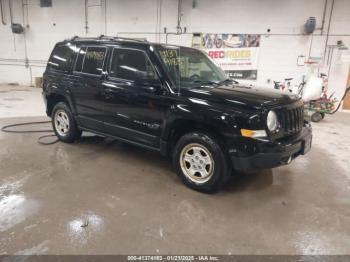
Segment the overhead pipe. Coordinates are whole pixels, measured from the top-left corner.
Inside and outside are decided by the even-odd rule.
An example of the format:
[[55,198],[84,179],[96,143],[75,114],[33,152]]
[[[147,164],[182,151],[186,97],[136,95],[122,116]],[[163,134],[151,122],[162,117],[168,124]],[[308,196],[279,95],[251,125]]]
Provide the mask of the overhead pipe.
[[155,33],[155,38],[156,38],[155,40],[157,43],[158,39],[158,35],[159,31],[158,33],[159,24],[158,26],[159,20],[159,0],[157,0],[156,5],[156,18]]
[[322,22],[320,30],[321,34],[322,36],[323,34],[324,26],[325,22],[326,10],[327,10],[328,0],[325,0],[324,8],[323,11]]
[[[7,62],[24,63],[25,61],[25,59],[21,59],[5,58],[0,58],[0,61]],[[32,59],[27,61],[30,63],[42,64],[46,64],[48,62],[45,60]]]
[[332,47],[331,49],[330,47],[329,53],[330,53],[327,63],[329,63],[328,70],[327,76],[328,75],[329,77],[331,70],[333,57],[334,47]]
[[180,34],[182,33],[181,22],[181,16],[182,4],[182,0],[178,0],[178,12],[177,21],[177,25],[176,30],[177,28],[177,33]]
[[[298,36],[305,36],[305,33],[269,33],[269,35],[274,36],[293,36],[291,37]],[[121,31],[116,33],[116,36],[118,36],[118,34],[156,34],[153,32],[142,32],[136,31],[138,32],[126,31]],[[350,34],[329,34],[329,36],[350,36]],[[220,31],[219,33],[213,32],[206,32],[204,33],[211,34],[220,34]],[[249,33],[252,34],[263,34],[265,33],[257,32]],[[314,34],[314,36],[321,36],[321,34]],[[192,34],[191,32],[187,32],[186,34]],[[226,32],[221,32],[221,34],[225,33]],[[243,33],[236,33],[239,34],[245,34]],[[161,34],[165,34],[167,33],[163,33]],[[184,31],[183,35],[185,33]],[[171,34],[170,32],[169,34]],[[174,34],[176,34],[175,32]]]
[[3,5],[2,0],[0,0],[0,10],[2,23],[3,25],[7,25],[4,19]]
[[160,0],[159,13],[159,25],[158,30],[159,34],[158,32],[159,36],[159,43],[161,40],[161,32],[162,16],[162,6],[163,0]]
[[[100,4],[98,6],[97,4],[89,5],[89,0],[85,0],[85,32],[86,36],[89,32],[89,7],[100,6],[102,10],[102,6],[103,8],[102,0],[100,0]],[[107,12],[107,0],[105,0],[104,4],[105,20],[105,31],[107,31],[107,16],[106,18]]]
[[12,8],[13,10],[12,6],[12,2],[13,1],[9,0],[9,4],[10,18],[11,26],[13,23],[13,11]]
[[107,35],[107,0],[104,0],[104,17],[105,31],[105,35]]
[[89,29],[88,24],[88,0],[85,0],[85,34],[88,34],[88,27]]
[[312,49],[313,41],[314,34],[312,32],[311,39],[309,49],[308,56],[308,60],[310,60],[311,53]]
[[166,34],[166,38],[165,41],[167,45],[168,43],[168,36],[171,35],[177,35],[186,34],[186,27],[184,27],[184,29],[181,27],[182,13],[181,14],[182,8],[182,0],[178,0],[178,9],[177,20],[176,33],[172,32],[168,32],[164,34]]
[[329,38],[329,34],[330,30],[332,17],[333,13],[334,5],[335,0],[332,0],[331,8],[329,18],[328,26],[327,30],[326,39],[324,51],[324,56],[325,56],[327,49],[328,42]]
[[[0,66],[17,66],[26,67],[26,65],[22,64],[18,64],[4,63],[0,63]],[[35,67],[42,68],[46,68],[46,65],[29,65],[29,67]]]
[[[9,0],[9,7],[10,19],[11,27],[12,29],[13,21],[13,15],[12,4],[12,0]],[[14,33],[13,34],[13,39],[14,49],[16,52],[16,41]]]
[[162,8],[162,0],[157,0],[157,4],[156,2],[157,7],[156,12],[157,12],[156,19],[156,26],[155,30],[156,42],[160,42],[161,38],[161,24]]
[[[95,4],[89,5],[89,1],[87,0],[85,0],[85,18],[85,34],[88,34],[89,30],[89,26],[88,13],[89,7],[101,7],[101,10],[103,6],[102,4],[102,0],[100,0],[100,4]],[[104,11],[106,16],[107,11],[106,2],[108,1],[105,1],[105,9]],[[105,16],[105,31],[107,30],[106,25],[107,25],[107,21]]]
[[[29,67],[29,65],[28,51],[27,47],[26,32],[25,29],[23,33],[24,43],[24,49],[25,61],[26,67]],[[24,7],[25,3],[24,5],[24,0],[22,0],[22,16],[23,26],[25,23],[25,14]],[[31,80],[32,82],[32,79]]]
[[[26,20],[25,22],[23,17],[23,27],[26,21],[26,25],[25,25],[28,29],[29,27],[29,10],[28,5],[29,7],[28,0],[26,0],[24,1],[26,2],[22,1],[22,8],[23,10],[25,6],[26,10],[25,12],[26,14]],[[24,14],[24,11],[23,12]]]

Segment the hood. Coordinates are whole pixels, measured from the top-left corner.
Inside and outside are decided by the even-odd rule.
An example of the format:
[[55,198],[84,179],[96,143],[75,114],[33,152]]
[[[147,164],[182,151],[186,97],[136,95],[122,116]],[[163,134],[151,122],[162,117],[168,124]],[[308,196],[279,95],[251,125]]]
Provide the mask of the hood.
[[246,107],[260,109],[263,107],[269,107],[277,105],[283,105],[287,104],[292,103],[300,99],[298,95],[286,93],[277,90],[264,88],[260,88],[251,86],[246,86],[239,84],[235,84],[231,85],[211,86],[206,85],[195,88],[184,88],[181,90],[181,94],[186,97],[190,99],[199,99],[198,101],[206,102],[210,102],[217,103],[221,105]]

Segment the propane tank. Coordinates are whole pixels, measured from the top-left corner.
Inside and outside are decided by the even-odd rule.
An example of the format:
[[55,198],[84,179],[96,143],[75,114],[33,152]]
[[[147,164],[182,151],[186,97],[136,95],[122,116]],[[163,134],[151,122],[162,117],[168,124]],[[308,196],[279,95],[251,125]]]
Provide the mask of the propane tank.
[[314,17],[309,17],[309,18],[304,25],[304,32],[307,34],[312,34],[314,31],[316,27],[316,18]]

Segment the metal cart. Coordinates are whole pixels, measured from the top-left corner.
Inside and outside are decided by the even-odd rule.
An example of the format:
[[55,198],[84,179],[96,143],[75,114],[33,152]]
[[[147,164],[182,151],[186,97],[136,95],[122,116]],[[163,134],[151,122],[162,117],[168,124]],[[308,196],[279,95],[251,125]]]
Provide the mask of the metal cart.
[[349,92],[350,88],[349,86],[345,91],[345,92],[343,96],[339,102],[337,107],[335,108],[336,103],[338,102],[336,98],[333,97],[334,93],[330,96],[328,98],[326,94],[325,94],[319,99],[317,100],[313,100],[307,103],[305,103],[304,108],[304,113],[306,117],[310,117],[311,121],[314,122],[318,122],[322,120],[325,116],[326,114],[330,114],[330,115],[335,113],[339,110],[340,106],[346,95]]

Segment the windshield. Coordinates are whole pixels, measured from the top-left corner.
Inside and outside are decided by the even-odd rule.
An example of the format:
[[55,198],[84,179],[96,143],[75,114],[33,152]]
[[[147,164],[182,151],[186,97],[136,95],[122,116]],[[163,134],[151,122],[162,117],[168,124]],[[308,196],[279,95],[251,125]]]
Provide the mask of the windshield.
[[171,46],[159,46],[155,48],[170,76],[178,88],[188,88],[197,87],[203,85],[209,85],[218,83],[226,80],[227,78],[224,72],[211,61],[210,58],[200,51],[192,48]]

